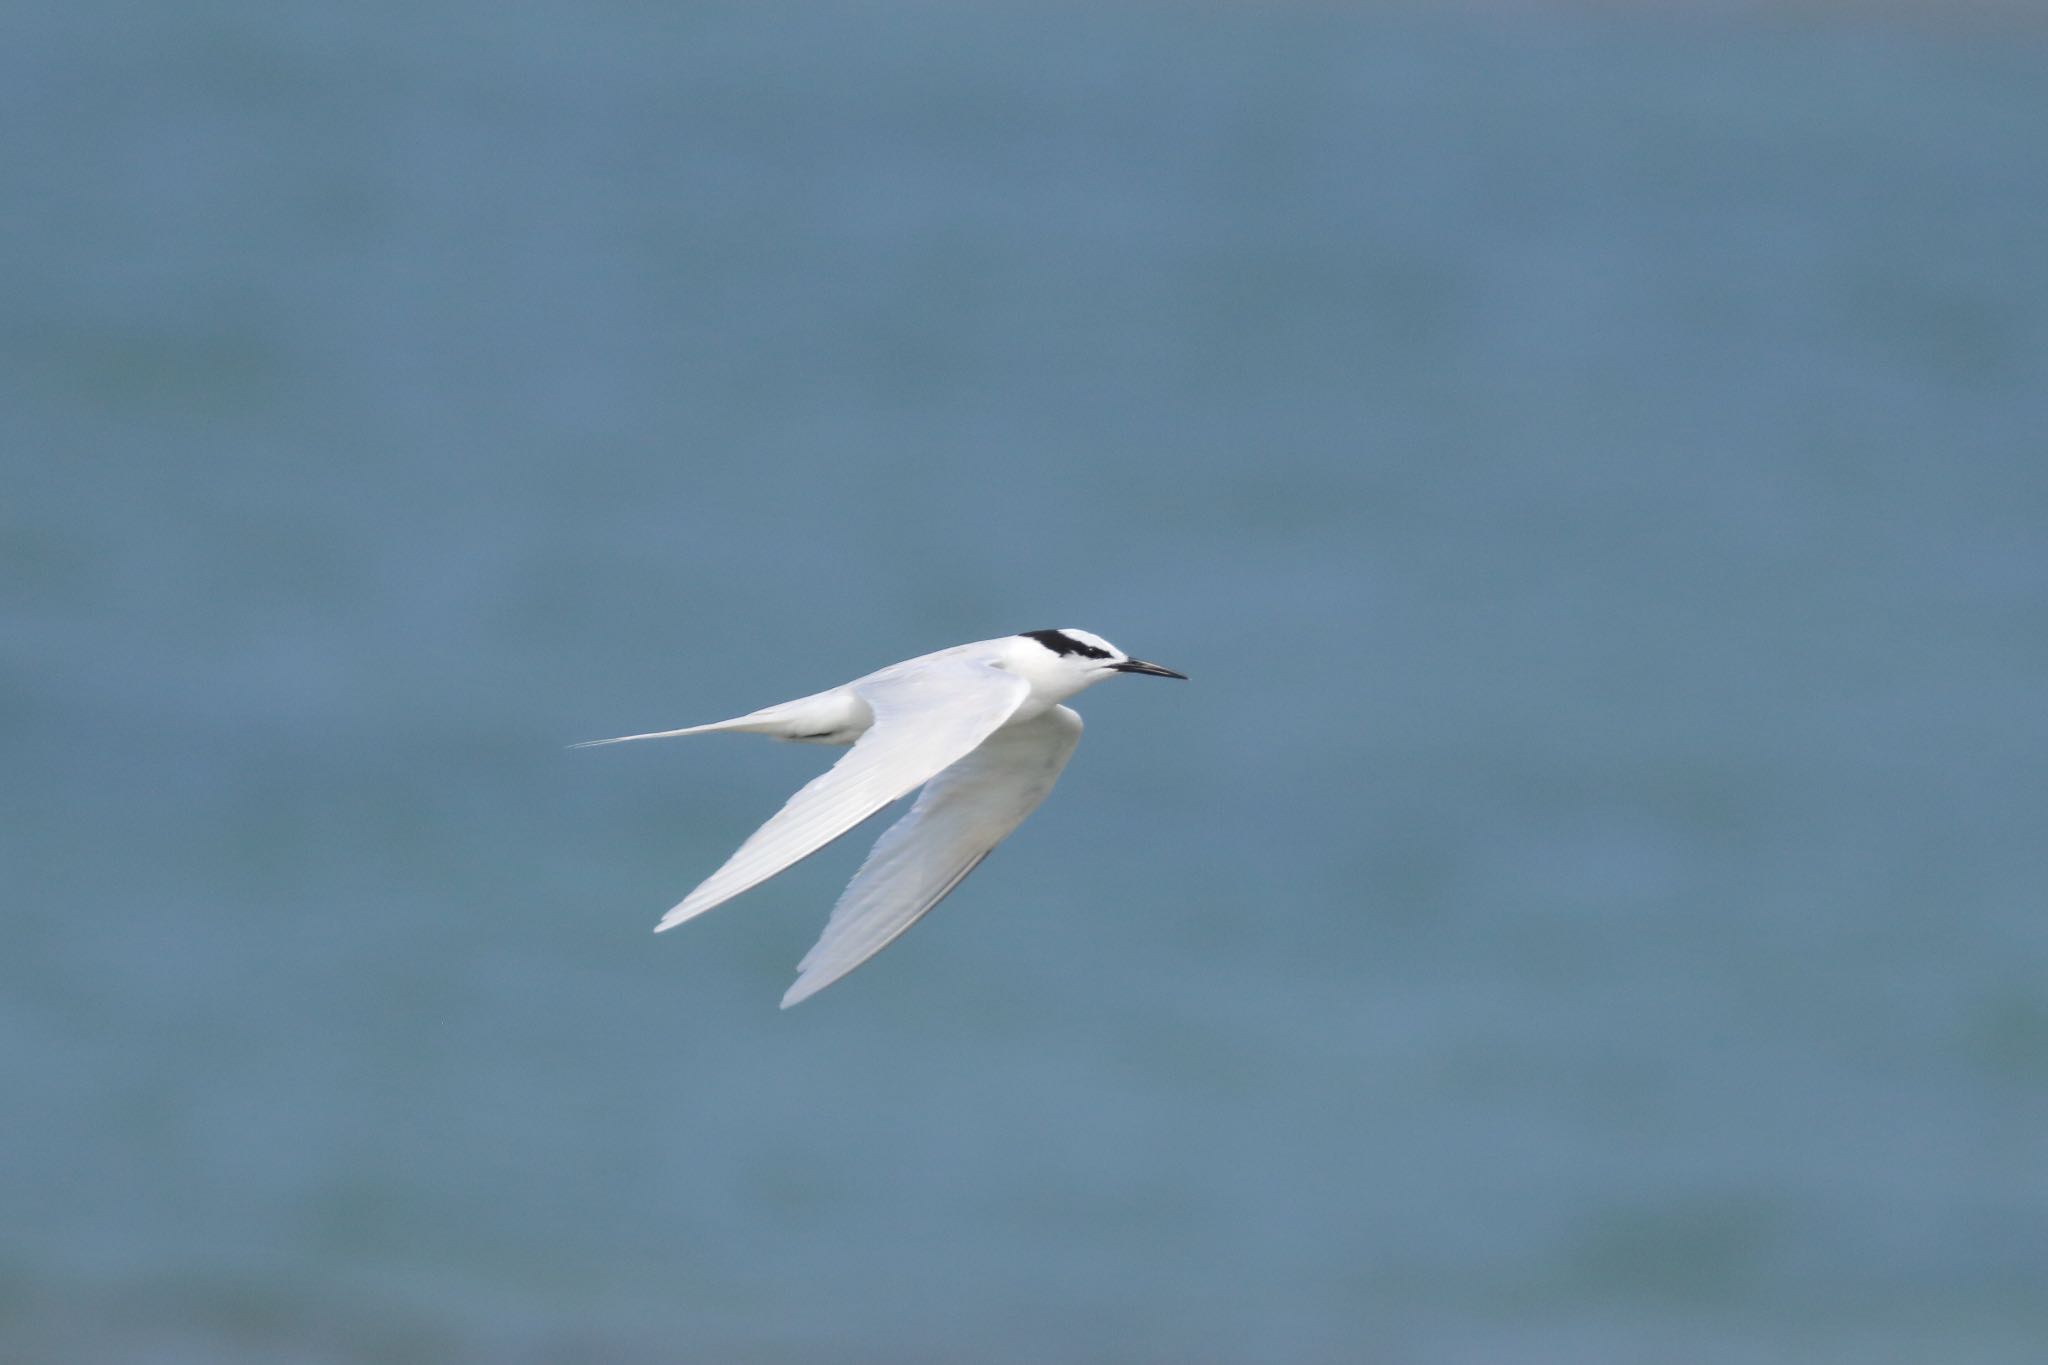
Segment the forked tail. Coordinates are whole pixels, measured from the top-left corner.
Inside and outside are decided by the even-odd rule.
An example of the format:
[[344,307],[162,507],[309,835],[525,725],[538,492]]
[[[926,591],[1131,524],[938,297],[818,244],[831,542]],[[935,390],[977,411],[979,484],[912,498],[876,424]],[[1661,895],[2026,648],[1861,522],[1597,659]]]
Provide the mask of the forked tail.
[[587,741],[567,746],[573,750],[641,740],[676,737],[715,732],[744,732],[762,734],[785,739],[814,739],[820,732],[849,731],[849,738],[838,742],[847,742],[866,729],[872,718],[865,705],[844,691],[835,690],[771,706],[736,718],[685,728]]
[[641,740],[683,736],[723,728],[717,725],[686,728],[661,732],[653,732],[579,742],[566,746],[571,749],[581,749]]

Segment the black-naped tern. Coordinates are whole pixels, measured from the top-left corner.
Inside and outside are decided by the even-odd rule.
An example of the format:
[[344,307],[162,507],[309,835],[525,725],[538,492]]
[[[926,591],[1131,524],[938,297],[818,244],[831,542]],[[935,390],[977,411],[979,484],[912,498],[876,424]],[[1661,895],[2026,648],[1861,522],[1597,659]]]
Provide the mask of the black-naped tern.
[[748,890],[825,846],[889,803],[924,786],[912,808],[883,834],[836,904],[821,938],[799,963],[799,976],[780,1002],[787,1008],[828,986],[885,947],[952,891],[1047,796],[1083,731],[1080,715],[1059,703],[1120,672],[1184,679],[1181,673],[1128,656],[1100,636],[1078,629],[1047,629],[965,644],[897,663],[835,688],[718,723],[588,742],[580,747],[725,731],[763,734],[792,741],[853,747],[836,765],[801,789],[715,872],[665,915],[655,931],[670,929]]

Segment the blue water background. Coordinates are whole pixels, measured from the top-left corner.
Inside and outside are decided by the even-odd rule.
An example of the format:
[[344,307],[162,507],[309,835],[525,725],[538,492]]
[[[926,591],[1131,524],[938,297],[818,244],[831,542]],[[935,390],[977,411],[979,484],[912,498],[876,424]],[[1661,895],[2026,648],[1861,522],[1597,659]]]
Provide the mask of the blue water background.
[[[2048,33],[2024,6],[740,5],[218,2],[22,7],[0,52],[0,763],[0,1095],[0,1357],[75,1362],[1173,1362],[2020,1362],[2048,1355]],[[1071,623],[1192,674],[1188,684],[1122,679],[1081,700],[1091,730],[1054,800],[903,943],[799,1011],[774,1004],[866,842],[856,839],[674,935],[646,931],[827,755],[738,737],[568,754],[569,740],[719,718],[962,639]]]

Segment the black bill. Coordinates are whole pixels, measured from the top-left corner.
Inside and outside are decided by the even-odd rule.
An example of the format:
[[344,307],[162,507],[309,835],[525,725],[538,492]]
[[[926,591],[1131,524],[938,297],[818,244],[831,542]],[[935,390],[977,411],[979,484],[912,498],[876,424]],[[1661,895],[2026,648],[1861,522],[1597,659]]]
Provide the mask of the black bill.
[[1123,672],[1187,680],[1187,675],[1150,662],[1134,659],[1129,659],[1109,665],[1110,669]]

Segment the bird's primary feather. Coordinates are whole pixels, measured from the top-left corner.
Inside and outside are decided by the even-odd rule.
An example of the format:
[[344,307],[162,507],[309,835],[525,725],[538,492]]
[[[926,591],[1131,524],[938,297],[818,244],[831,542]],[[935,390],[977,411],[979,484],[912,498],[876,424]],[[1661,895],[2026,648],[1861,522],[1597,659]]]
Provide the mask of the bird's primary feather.
[[1035,718],[998,729],[975,749],[930,780],[909,812],[884,833],[834,908],[823,935],[799,963],[799,977],[782,1000],[784,1009],[823,989],[879,952],[949,894],[1048,794],[1083,732],[1080,715],[1065,706],[1054,706]]

